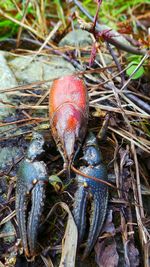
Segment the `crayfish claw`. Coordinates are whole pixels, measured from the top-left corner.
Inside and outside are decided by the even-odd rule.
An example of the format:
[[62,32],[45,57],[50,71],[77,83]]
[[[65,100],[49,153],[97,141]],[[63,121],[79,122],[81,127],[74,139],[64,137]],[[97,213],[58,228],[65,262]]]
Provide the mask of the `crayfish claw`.
[[23,246],[26,256],[29,257],[29,252],[27,239],[26,222],[26,218],[27,204],[27,200],[26,191],[22,189],[19,187],[17,191],[18,191],[16,195],[16,206],[17,220],[19,229],[20,237],[22,241]]
[[102,228],[105,217],[107,205],[107,195],[105,191],[104,196],[104,200],[101,192],[101,197],[99,200],[99,194],[95,193],[93,199],[94,197],[91,207],[90,225],[88,237],[86,243],[86,247],[84,251],[83,258],[83,259],[87,257],[91,251],[96,242],[98,236]]
[[21,239],[25,254],[28,259],[32,259],[36,255],[37,249],[37,240],[38,230],[43,210],[45,196],[46,186],[46,182],[48,182],[48,177],[45,163],[39,158],[43,152],[42,146],[43,148],[44,141],[41,135],[37,133],[33,135],[33,139],[29,147],[26,158],[21,162],[18,173],[18,177],[16,187],[16,212],[19,229]]
[[30,253],[31,257],[35,253],[37,246],[36,242],[37,242],[38,229],[39,227],[41,216],[43,209],[45,197],[45,184],[44,184],[40,182],[36,184],[32,191],[32,201],[31,199],[32,204],[31,209],[28,220],[28,227],[27,231],[28,241]]
[[82,241],[85,233],[86,227],[86,216],[87,198],[87,192],[85,191],[83,186],[81,186],[76,192],[75,196],[75,200],[74,205],[73,214],[76,224],[77,228],[81,230],[79,231],[78,232],[78,243],[80,244]]
[[[80,168],[80,172],[83,173],[83,176],[78,174],[75,179],[76,179],[78,186],[77,190],[75,194],[75,199],[74,203],[73,212],[74,219],[78,229],[78,245],[80,245],[84,238],[87,225],[87,221],[89,221],[89,229],[87,237],[86,246],[83,255],[84,259],[91,251],[100,233],[105,218],[107,206],[108,196],[108,190],[107,185],[99,182],[98,179],[103,180],[107,180],[107,171],[105,166],[102,162],[102,158],[98,146],[96,139],[93,134],[90,133],[85,140],[85,144],[83,148],[83,155],[84,153],[83,159],[86,163],[86,166]],[[98,180],[91,179],[86,177],[86,175],[97,179]],[[87,209],[89,206],[89,216],[87,216]]]

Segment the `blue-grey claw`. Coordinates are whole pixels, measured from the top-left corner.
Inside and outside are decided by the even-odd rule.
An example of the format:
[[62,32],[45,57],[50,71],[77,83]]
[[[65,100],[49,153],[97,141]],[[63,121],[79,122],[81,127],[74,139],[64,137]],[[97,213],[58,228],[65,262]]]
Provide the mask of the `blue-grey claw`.
[[37,235],[41,217],[43,210],[45,195],[46,183],[48,182],[48,178],[45,164],[40,158],[43,152],[43,146],[44,142],[43,138],[40,134],[34,133],[32,141],[27,152],[27,156],[21,163],[19,168],[16,189],[16,212],[20,235],[25,253],[26,257],[31,258],[36,255],[37,247]]
[[75,200],[74,205],[73,214],[75,221],[76,224],[78,229],[78,243],[79,245],[82,241],[85,234],[86,226],[86,216],[87,198],[88,194],[85,189],[84,186],[79,186],[79,183],[78,185],[79,187],[78,188],[75,195]]
[[[90,225],[89,227],[86,245],[83,256],[84,259],[90,253],[99,235],[105,218],[107,206],[108,196],[108,190],[107,185],[101,183],[85,177],[80,175],[76,175],[76,179],[78,187],[75,195],[75,199],[73,211],[74,218],[78,229],[78,244],[80,245],[85,235],[86,225],[87,225],[86,218],[88,218],[87,213],[88,204],[90,203],[89,220]],[[80,171],[85,174],[103,180],[107,181],[107,171],[105,166],[102,162],[102,157],[100,152],[98,146],[95,136],[91,133],[87,136],[83,150],[83,155],[84,153],[83,159],[87,165],[80,168]]]

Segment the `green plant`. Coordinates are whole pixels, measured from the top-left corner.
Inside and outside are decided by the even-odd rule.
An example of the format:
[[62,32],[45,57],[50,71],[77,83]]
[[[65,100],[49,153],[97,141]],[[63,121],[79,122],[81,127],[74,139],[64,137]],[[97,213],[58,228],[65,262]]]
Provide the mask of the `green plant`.
[[135,70],[137,71],[133,74],[133,75],[131,79],[134,80],[139,79],[144,74],[145,70],[143,66],[141,66],[136,70],[137,67],[140,63],[141,59],[141,56],[133,55],[129,57],[128,60],[129,61],[128,65],[128,69],[126,70],[126,74],[130,77]]

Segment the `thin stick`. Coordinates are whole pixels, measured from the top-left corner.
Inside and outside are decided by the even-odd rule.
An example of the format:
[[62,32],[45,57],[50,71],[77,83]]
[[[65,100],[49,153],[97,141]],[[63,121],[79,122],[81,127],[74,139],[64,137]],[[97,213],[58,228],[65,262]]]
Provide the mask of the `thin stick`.
[[110,183],[101,179],[88,175],[75,168],[72,164],[71,167],[71,169],[77,174],[85,177],[86,178],[96,181],[96,182],[104,184],[117,190],[117,188]]
[[150,54],[146,53],[140,62],[134,70],[127,81],[125,82],[120,91],[124,91],[122,90],[125,89],[127,85],[128,85],[131,80],[133,76],[136,72],[142,65],[144,62],[149,56],[149,55]]
[[[146,50],[142,50],[141,48],[141,50],[137,49],[132,46],[129,46],[119,40],[118,36],[114,36],[116,37],[109,37],[107,38],[108,42],[114,45],[118,48],[127,52],[134,54],[140,55],[144,55],[146,54]],[[94,22],[94,19],[88,12],[81,4],[78,0],[73,0],[73,1],[78,8],[80,9],[83,14],[87,16],[90,20],[90,21]],[[101,25],[97,23],[96,24],[96,29],[97,31],[101,31],[106,30],[106,26],[105,25]],[[108,27],[107,26],[108,30],[112,30]],[[122,35],[121,37],[124,39],[124,38]],[[120,35],[118,32],[117,35]]]

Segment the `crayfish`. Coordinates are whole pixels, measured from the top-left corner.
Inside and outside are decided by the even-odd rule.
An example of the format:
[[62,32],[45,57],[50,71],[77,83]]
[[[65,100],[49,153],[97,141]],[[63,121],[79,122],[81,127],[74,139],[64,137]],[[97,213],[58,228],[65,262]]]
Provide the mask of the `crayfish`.
[[[52,134],[64,162],[64,171],[71,180],[71,168],[81,147],[83,148],[82,166],[79,170],[81,174],[76,174],[75,179],[77,185],[77,189],[75,195],[72,213],[78,230],[78,245],[84,240],[87,223],[86,215],[88,206],[90,203],[89,230],[86,247],[84,251],[85,258],[91,251],[101,230],[105,217],[107,205],[108,192],[107,185],[99,182],[98,179],[107,180],[107,171],[105,166],[102,162],[102,158],[96,138],[92,133],[87,133],[88,114],[89,109],[88,104],[88,96],[86,88],[82,80],[73,75],[69,75],[54,81],[50,90],[49,105],[50,125]],[[27,258],[35,257],[37,253],[37,236],[45,198],[45,192],[48,182],[47,168],[43,160],[44,156],[44,140],[40,133],[34,133],[32,141],[28,148],[26,157],[22,162],[19,168],[16,190],[16,211],[20,234],[25,254]],[[88,175],[96,178],[96,181],[86,177]],[[28,213],[29,204],[32,206]]]

